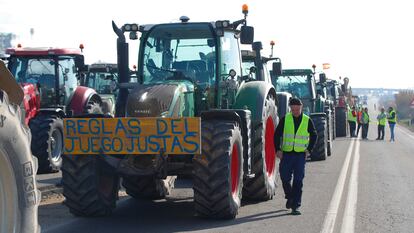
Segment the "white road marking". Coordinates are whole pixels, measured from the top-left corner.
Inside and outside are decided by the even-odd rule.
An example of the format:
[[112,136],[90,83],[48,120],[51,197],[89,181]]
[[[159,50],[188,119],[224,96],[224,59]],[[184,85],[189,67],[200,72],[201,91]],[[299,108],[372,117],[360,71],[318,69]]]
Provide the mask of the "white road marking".
[[334,231],[335,223],[343,191],[346,179],[352,153],[354,146],[355,139],[352,139],[350,146],[348,149],[344,163],[340,173],[336,187],[334,192],[327,212],[325,218],[321,232],[322,233],[331,233]]
[[360,152],[359,154],[360,148],[360,141],[357,141],[356,143],[354,155],[350,177],[349,181],[347,198],[342,222],[341,233],[351,233],[355,232],[355,222],[357,206],[358,190],[358,178],[359,168]]

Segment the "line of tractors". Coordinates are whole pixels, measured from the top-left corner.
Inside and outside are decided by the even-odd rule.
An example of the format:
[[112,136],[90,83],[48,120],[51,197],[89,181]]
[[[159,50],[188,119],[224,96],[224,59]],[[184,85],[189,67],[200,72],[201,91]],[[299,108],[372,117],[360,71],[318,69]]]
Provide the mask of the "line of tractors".
[[[213,22],[190,22],[189,17],[181,17],[180,22],[148,25],[128,24],[119,27],[112,21],[112,27],[117,37],[117,64],[99,64],[85,65],[82,50],[74,49],[42,48],[18,48],[8,49],[8,68],[24,91],[24,116],[22,121],[29,126],[32,134],[31,151],[39,159],[39,173],[62,170],[62,181],[65,204],[75,216],[98,216],[109,215],[115,207],[121,183],[129,195],[135,198],[157,199],[164,198],[171,193],[176,177],[182,175],[191,176],[193,180],[195,211],[197,215],[212,218],[235,218],[242,199],[263,201],[272,199],[276,191],[278,175],[274,144],[274,133],[280,118],[289,111],[288,102],[292,96],[298,97],[304,102],[304,112],[312,118],[318,133],[318,141],[310,160],[324,160],[333,153],[333,139],[347,135],[347,114],[352,95],[348,78],[342,82],[328,79],[323,72],[316,72],[316,66],[311,69],[282,69],[281,58],[262,55],[262,42],[254,42],[254,28],[247,25],[248,7],[243,5],[244,18],[236,21],[220,20]],[[122,118],[166,118],[201,117],[201,154],[170,155],[163,153],[147,155],[127,154],[77,155],[63,154],[65,125],[63,119],[93,119]],[[129,35],[129,41],[140,40],[137,70],[129,70],[129,46],[125,34]],[[251,46],[251,50],[240,50],[241,45]]]

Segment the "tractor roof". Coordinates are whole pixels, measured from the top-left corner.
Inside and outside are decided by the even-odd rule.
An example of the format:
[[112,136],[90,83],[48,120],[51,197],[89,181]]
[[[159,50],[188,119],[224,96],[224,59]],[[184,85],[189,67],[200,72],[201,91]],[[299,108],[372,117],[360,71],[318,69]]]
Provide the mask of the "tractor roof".
[[94,63],[89,66],[89,71],[92,72],[117,72],[117,64],[111,63]]
[[282,71],[282,75],[279,76],[299,76],[312,75],[313,73],[311,69],[285,69]]
[[28,47],[26,48],[10,48],[6,49],[6,53],[11,55],[18,56],[38,56],[57,55],[83,55],[80,49],[66,48],[62,48],[44,47],[40,47],[34,48]]

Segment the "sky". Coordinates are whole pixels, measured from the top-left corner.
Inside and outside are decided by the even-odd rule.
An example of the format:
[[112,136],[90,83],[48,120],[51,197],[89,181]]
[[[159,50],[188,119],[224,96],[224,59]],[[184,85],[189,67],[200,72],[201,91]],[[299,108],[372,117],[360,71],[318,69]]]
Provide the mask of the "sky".
[[[414,33],[413,29],[414,15],[412,11],[414,3],[409,0],[282,0],[261,0],[189,1],[185,0],[163,1],[158,0],[144,1],[137,0],[97,1],[73,0],[69,1],[53,0],[0,0],[0,32],[11,32],[18,35],[14,43],[20,43],[24,46],[37,46],[78,47],[81,42],[85,45],[84,53],[86,62],[91,63],[99,61],[116,62],[116,36],[112,30],[111,23],[112,19],[120,26],[126,23],[148,24],[176,22],[180,16],[185,15],[193,22],[227,19],[234,21],[242,18],[241,7],[245,3],[249,5],[248,25],[255,26],[255,41],[262,41],[265,55],[270,53],[270,39],[276,42],[274,54],[281,59],[283,68],[310,68],[314,63],[320,71],[323,63],[330,63],[330,69],[326,71],[328,78],[349,77],[351,87],[402,88],[414,88],[414,78],[411,71],[414,51]],[[137,64],[137,41],[131,41],[130,50],[130,63]],[[34,34],[30,36],[30,28],[34,28]]]

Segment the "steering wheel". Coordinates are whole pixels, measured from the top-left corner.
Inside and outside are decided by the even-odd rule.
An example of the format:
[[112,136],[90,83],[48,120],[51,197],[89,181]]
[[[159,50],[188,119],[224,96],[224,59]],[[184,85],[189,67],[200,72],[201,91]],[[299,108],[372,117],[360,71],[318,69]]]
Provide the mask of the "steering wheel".
[[150,73],[154,80],[158,81],[163,80],[163,79],[165,76],[165,71],[163,71],[158,68],[153,60],[154,59],[149,59],[146,64],[147,69],[149,73]]

